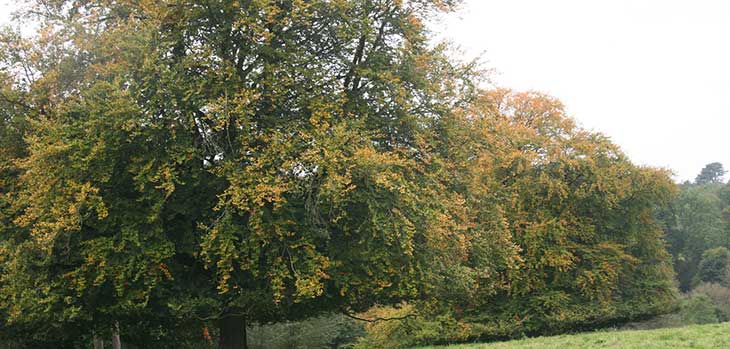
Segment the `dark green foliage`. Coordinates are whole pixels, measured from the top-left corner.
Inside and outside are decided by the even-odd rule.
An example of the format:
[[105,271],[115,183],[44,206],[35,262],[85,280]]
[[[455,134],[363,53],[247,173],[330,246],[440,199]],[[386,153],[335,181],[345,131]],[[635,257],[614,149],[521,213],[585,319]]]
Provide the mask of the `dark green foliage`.
[[701,324],[718,323],[718,318],[712,300],[707,295],[701,294],[697,294],[683,302],[681,312],[680,312],[683,322],[687,324]]
[[352,346],[358,338],[364,334],[362,322],[337,314],[328,314],[297,322],[287,322],[275,324],[261,325],[254,326],[248,329],[249,349],[289,349],[326,348],[337,349],[348,348]]
[[724,247],[717,247],[703,252],[694,281],[695,284],[704,283],[720,283],[727,284],[730,280],[726,280],[730,266],[730,251]]
[[701,185],[686,183],[680,186],[681,192],[672,202],[667,209],[661,211],[658,216],[664,226],[668,248],[671,254],[681,290],[687,293],[699,280],[697,274],[703,253],[708,250],[719,247],[730,248],[730,185],[712,182]]
[[638,322],[630,323],[622,327],[628,329],[636,329],[640,330],[673,327],[680,327],[695,324],[725,322],[730,320],[730,288],[724,285],[716,283],[702,283],[681,298],[677,308],[674,312]]

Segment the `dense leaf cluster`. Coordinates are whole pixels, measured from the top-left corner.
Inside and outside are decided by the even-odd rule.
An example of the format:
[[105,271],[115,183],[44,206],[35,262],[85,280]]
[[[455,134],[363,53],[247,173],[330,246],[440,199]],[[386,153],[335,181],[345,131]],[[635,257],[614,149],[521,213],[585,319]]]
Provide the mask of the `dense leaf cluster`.
[[[664,233],[654,217],[657,206],[668,206],[676,188],[665,171],[635,166],[606,137],[579,128],[566,116],[562,105],[554,99],[537,93],[517,93],[507,90],[486,91],[471,107],[454,113],[454,127],[446,140],[454,143],[446,148],[458,165],[454,172],[470,212],[479,212],[477,231],[499,232],[503,247],[509,244],[512,254],[495,259],[499,252],[482,250],[479,244],[472,245],[468,263],[482,259],[509,262],[486,270],[474,280],[481,281],[463,289],[450,285],[446,290],[459,290],[455,293],[441,292],[438,299],[418,305],[422,316],[395,323],[376,323],[368,326],[369,336],[360,343],[360,347],[404,347],[426,343],[442,343],[480,339],[484,340],[566,332],[616,324],[671,311],[677,295],[672,281],[673,273],[662,238]],[[401,315],[402,309],[372,309],[373,316]]]
[[475,65],[455,62],[444,45],[431,46],[424,23],[435,14],[453,9],[455,0],[209,0],[46,0],[32,2],[27,12],[41,27],[31,39],[6,31],[1,41],[2,75],[0,101],[0,336],[28,346],[77,347],[120,330],[125,342],[144,347],[197,347],[218,339],[221,348],[241,347],[246,324],[294,320],[332,311],[351,313],[381,310],[375,304],[416,304],[422,315],[452,324],[448,331],[436,325],[418,342],[553,332],[614,322],[661,312],[672,303],[671,268],[652,214],[674,191],[666,172],[634,166],[606,137],[577,128],[558,101],[540,94],[478,89],[481,74]]

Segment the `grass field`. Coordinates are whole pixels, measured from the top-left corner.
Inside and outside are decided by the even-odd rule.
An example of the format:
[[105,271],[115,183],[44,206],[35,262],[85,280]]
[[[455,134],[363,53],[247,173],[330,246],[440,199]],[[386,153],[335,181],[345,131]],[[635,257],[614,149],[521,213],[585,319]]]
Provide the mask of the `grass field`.
[[420,349],[510,349],[587,348],[662,348],[730,348],[730,323],[723,324],[697,325],[679,328],[673,328],[639,331],[608,331],[550,337],[543,337],[487,344],[474,344],[433,347],[425,347]]

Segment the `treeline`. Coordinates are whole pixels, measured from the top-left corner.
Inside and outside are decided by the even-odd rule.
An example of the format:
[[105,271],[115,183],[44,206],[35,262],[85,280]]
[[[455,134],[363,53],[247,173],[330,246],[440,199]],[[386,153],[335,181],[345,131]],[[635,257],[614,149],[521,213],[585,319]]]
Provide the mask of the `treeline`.
[[336,328],[352,326],[348,319],[365,319],[369,335],[361,339],[343,338],[326,344],[389,347],[554,333],[623,323],[673,310],[676,296],[671,263],[655,213],[671,201],[676,189],[665,171],[636,166],[605,136],[576,127],[558,100],[538,93],[482,88],[484,76],[477,64],[454,60],[447,45],[432,45],[425,22],[459,4],[450,0],[276,1],[47,0],[31,2],[24,15],[39,24],[39,32],[29,39],[6,29],[1,39],[0,121],[0,340],[26,347],[88,347],[93,342],[119,335],[126,344],[139,347],[244,348],[248,329],[265,337],[277,323],[293,331],[290,322],[336,312]]
[[660,212],[659,217],[666,230],[666,239],[676,272],[678,288],[683,292],[678,311],[652,320],[650,326],[676,326],[691,323],[703,324],[730,321],[730,184],[725,184],[724,177],[726,173],[721,163],[711,163],[704,167],[694,182],[686,181],[680,185],[680,191],[671,204]]
[[725,171],[721,163],[711,163],[706,166],[692,183],[688,181],[680,185],[680,193],[670,206],[661,212],[660,217],[666,227],[668,248],[672,255],[680,289],[685,292],[690,290],[702,282],[714,282],[719,281],[721,276],[707,270],[716,258],[721,258],[726,253],[724,249],[730,248],[730,185],[724,183],[723,178]]

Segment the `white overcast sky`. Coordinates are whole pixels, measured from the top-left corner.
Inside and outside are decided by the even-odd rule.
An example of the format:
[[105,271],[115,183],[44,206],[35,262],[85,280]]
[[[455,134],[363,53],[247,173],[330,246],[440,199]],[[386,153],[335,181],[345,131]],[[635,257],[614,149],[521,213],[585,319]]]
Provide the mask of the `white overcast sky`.
[[570,114],[583,126],[607,134],[638,164],[669,168],[675,171],[677,180],[693,179],[706,163],[718,161],[730,168],[730,0],[467,0],[462,10],[439,23],[438,31],[473,56],[481,54],[488,66],[497,70],[494,80],[500,85],[520,90],[538,90],[558,97],[565,103]]
[[[693,179],[705,164],[718,161],[730,168],[730,1],[715,0],[467,0],[462,9],[439,22],[435,29],[442,36],[460,46],[468,56],[481,56],[497,73],[493,77],[497,84],[519,90],[537,90],[559,97],[582,126],[607,134],[638,164],[670,168],[675,171],[677,180]],[[0,0],[0,23],[7,23],[14,0]]]

